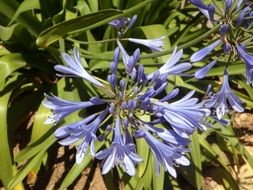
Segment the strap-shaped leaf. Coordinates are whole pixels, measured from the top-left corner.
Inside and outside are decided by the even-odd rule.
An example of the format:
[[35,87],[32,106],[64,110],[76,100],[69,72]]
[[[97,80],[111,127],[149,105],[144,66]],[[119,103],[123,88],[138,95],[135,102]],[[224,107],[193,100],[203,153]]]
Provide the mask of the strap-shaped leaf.
[[69,34],[73,33],[87,30],[98,26],[106,23],[110,20],[114,18],[113,16],[118,15],[122,13],[122,11],[116,10],[104,10],[98,12],[92,13],[82,16],[69,20],[56,24],[56,25],[49,28],[42,32],[37,39],[36,42],[39,47],[46,47],[58,40]]
[[195,132],[191,135],[191,141],[190,145],[191,151],[190,156],[191,154],[191,159],[194,165],[195,171],[195,179],[196,187],[197,189],[201,189],[203,181],[202,170],[202,164],[201,157],[202,157],[200,149],[200,144],[198,138],[198,134],[199,133]]
[[[1,122],[0,127],[0,137],[1,141],[0,146],[0,177],[2,182],[5,187],[7,187],[7,185],[11,179],[13,175],[12,160],[12,152],[11,148],[9,144],[8,135],[7,115],[8,104],[9,102],[9,98],[11,94],[11,92],[8,93],[0,97],[0,118]],[[0,83],[0,88],[1,90],[4,86],[4,83]]]
[[22,181],[26,176],[32,169],[33,168],[38,164],[36,163],[38,163],[42,162],[45,152],[41,152],[38,154],[26,164],[22,170],[16,174],[10,182],[8,186],[10,190],[11,189],[14,188],[18,183],[22,182]]
[[18,24],[13,24],[13,25],[9,27],[5,27],[0,25],[0,39],[4,41],[6,41],[10,39],[15,29]]
[[25,66],[27,64],[23,57],[20,53],[15,53],[17,54],[8,54],[1,57],[0,58],[0,74],[1,78],[0,79],[0,83],[4,81],[7,76],[8,76],[14,71]]
[[39,0],[26,0],[22,2],[18,8],[14,15],[9,23],[9,25],[22,13],[32,9],[39,9],[40,7],[40,5]]

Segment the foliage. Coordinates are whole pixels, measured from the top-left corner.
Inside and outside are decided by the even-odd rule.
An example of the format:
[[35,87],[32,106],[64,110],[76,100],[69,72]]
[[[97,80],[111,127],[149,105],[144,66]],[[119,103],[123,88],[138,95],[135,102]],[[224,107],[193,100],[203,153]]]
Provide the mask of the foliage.
[[[219,25],[210,28],[208,21],[197,8],[189,2],[184,0],[134,0],[76,0],[72,1],[56,0],[0,0],[0,38],[1,42],[0,55],[0,155],[0,179],[5,189],[24,189],[23,181],[29,172],[38,173],[41,168],[46,166],[49,161],[47,156],[49,147],[57,141],[53,133],[59,126],[45,125],[44,122],[51,112],[41,105],[45,93],[54,92],[57,96],[71,100],[86,100],[93,96],[101,93],[89,83],[78,79],[67,79],[57,77],[54,68],[55,64],[64,64],[60,55],[64,52],[70,52],[73,46],[78,47],[81,54],[83,66],[105,80],[113,57],[113,51],[116,46],[115,40],[116,34],[115,30],[107,24],[111,20],[125,16],[130,17],[138,14],[138,19],[135,25],[135,29],[130,29],[126,36],[151,39],[166,35],[164,51],[158,52],[151,52],[143,46],[140,62],[148,73],[153,72],[167,60],[174,47],[184,48],[184,61],[189,61],[192,54],[216,39],[219,32]],[[114,189],[114,182],[110,182],[115,172],[122,181],[126,189],[178,189],[186,184],[193,188],[202,189],[205,168],[212,167],[222,168],[221,172],[225,189],[239,189],[233,165],[237,165],[240,155],[253,167],[253,158],[241,144],[233,132],[231,125],[224,127],[218,122],[210,118],[210,122],[215,126],[203,132],[195,132],[191,137],[190,147],[192,151],[186,156],[191,160],[191,165],[186,167],[178,167],[179,179],[174,179],[162,170],[157,177],[154,171],[154,161],[148,148],[141,140],[136,142],[138,152],[146,161],[139,165],[135,176],[129,178],[119,167],[103,177],[108,189]],[[199,80],[192,77],[182,76],[168,77],[169,84],[167,91],[179,86],[185,94],[191,90],[195,90],[200,98],[204,97],[208,84],[211,83],[216,92],[221,84],[221,77],[224,71],[224,64],[219,64],[210,70],[206,78]],[[253,109],[253,90],[245,81],[245,76],[241,75],[246,71],[243,62],[237,58],[228,68],[232,90],[243,102],[247,110]],[[88,154],[80,165],[75,164],[63,179],[60,189],[66,188],[72,184],[85,167],[89,167],[92,157]],[[70,123],[89,114],[85,112],[73,114],[64,119],[63,123]],[[205,64],[204,60],[193,64],[193,68],[186,74],[192,74]],[[12,149],[25,142],[25,147],[20,147],[20,151],[16,154]],[[125,46],[129,51],[133,51],[134,47],[126,42]],[[23,131],[23,140],[17,138],[19,131]],[[95,148],[99,149],[106,144],[97,144]],[[227,62],[221,56],[220,62]],[[118,67],[123,70],[123,64]],[[217,4],[223,3],[217,0]]]

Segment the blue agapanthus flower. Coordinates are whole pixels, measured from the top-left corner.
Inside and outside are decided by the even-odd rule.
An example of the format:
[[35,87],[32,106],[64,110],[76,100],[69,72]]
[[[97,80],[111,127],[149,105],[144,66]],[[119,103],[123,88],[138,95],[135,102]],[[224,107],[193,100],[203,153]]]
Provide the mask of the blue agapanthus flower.
[[[167,92],[167,79],[169,75],[180,75],[191,67],[191,63],[178,63],[183,54],[182,50],[175,49],[171,56],[165,64],[155,72],[149,74],[145,73],[144,66],[138,63],[140,56],[140,50],[136,49],[132,55],[129,55],[120,42],[120,36],[117,40],[118,47],[114,50],[114,57],[110,66],[110,73],[107,78],[107,82],[92,75],[82,67],[81,60],[77,49],[73,49],[73,56],[64,53],[62,57],[67,66],[57,65],[55,67],[60,76],[73,77],[79,77],[89,82],[102,91],[106,92],[104,97],[92,97],[88,101],[78,102],[64,100],[53,95],[46,95],[44,105],[52,110],[52,115],[46,121],[46,123],[58,124],[66,116],[76,111],[89,108],[93,106],[101,108],[98,111],[83,119],[60,127],[55,131],[55,135],[58,139],[60,144],[66,146],[78,142],[76,157],[76,162],[81,163],[89,148],[92,156],[102,161],[102,173],[104,174],[110,171],[113,166],[120,166],[127,173],[132,176],[136,173],[136,165],[144,160],[137,153],[135,139],[144,139],[151,150],[155,159],[156,167],[156,174],[159,174],[160,163],[172,176],[176,177],[175,165],[189,165],[190,162],[185,154],[190,151],[186,146],[189,142],[188,138],[196,129],[205,130],[204,120],[210,113],[209,109],[205,107],[203,102],[193,97],[194,91],[190,92],[183,97],[179,96],[179,90],[177,89]],[[122,33],[122,28],[130,27],[132,19],[121,19],[109,23]],[[110,146],[102,150],[96,150],[94,144],[98,141],[105,141],[110,142]],[[122,56],[125,67],[125,75],[118,73],[118,67],[120,56]],[[164,38],[163,36],[159,41],[146,41],[150,43],[141,43],[154,50],[154,44],[158,43],[157,47],[161,45],[160,40]]]
[[245,46],[242,44],[238,45],[238,43],[236,46],[239,57],[242,57],[240,58],[244,61],[246,68],[246,79],[247,83],[253,85],[253,55],[251,55],[245,50]]
[[241,100],[233,93],[229,85],[229,83],[227,69],[226,69],[224,73],[224,76],[222,85],[219,91],[211,97],[211,99],[206,101],[205,106],[210,107],[208,108],[213,108],[216,110],[216,114],[218,119],[221,119],[226,112],[227,114],[229,110],[228,107],[228,102],[233,109],[238,112],[243,112],[244,110],[243,106],[241,105],[243,104]]

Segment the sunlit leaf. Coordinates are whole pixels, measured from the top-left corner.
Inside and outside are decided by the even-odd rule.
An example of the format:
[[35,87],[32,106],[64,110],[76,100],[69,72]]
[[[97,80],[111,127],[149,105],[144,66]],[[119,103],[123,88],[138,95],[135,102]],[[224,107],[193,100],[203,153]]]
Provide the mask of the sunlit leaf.
[[0,25],[0,39],[4,41],[6,41],[10,39],[15,29],[18,24],[13,24],[13,25],[9,27],[5,27]]
[[39,9],[40,7],[40,5],[39,0],[24,0],[19,6],[17,10],[9,23],[9,25],[22,13],[29,10],[34,9]]
[[39,47],[46,47],[50,45],[52,43],[72,33],[79,31],[79,30],[84,31],[95,27],[99,25],[100,24],[105,24],[109,21],[111,17],[122,13],[121,11],[113,10],[104,10],[98,12],[92,13],[82,16],[69,20],[56,24],[56,25],[49,28],[42,32],[37,39],[36,42]]

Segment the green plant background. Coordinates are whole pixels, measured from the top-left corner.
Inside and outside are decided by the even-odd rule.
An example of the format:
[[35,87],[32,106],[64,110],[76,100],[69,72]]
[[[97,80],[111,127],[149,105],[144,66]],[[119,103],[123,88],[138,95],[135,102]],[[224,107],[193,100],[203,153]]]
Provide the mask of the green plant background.
[[[81,53],[83,66],[94,74],[106,79],[116,42],[112,40],[116,35],[115,30],[106,24],[111,20],[124,16],[130,17],[137,14],[138,18],[134,28],[127,33],[128,36],[150,39],[166,35],[164,51],[153,53],[144,48],[140,61],[145,67],[145,71],[150,72],[155,70],[165,62],[175,46],[184,49],[184,59],[189,60],[190,55],[199,48],[203,47],[215,37],[219,27],[208,27],[205,17],[192,5],[186,0],[64,0],[0,0],[0,129],[0,179],[5,189],[25,189],[23,182],[29,172],[38,173],[42,167],[46,167],[48,161],[48,150],[56,141],[53,132],[59,126],[48,126],[43,123],[51,111],[41,105],[45,93],[52,92],[62,98],[73,100],[83,100],[100,93],[87,82],[76,79],[60,79],[55,76],[54,65],[63,64],[59,54],[65,51],[70,53],[73,46],[78,47]],[[185,185],[193,189],[201,189],[203,182],[203,170],[208,167],[216,167],[222,177],[224,189],[239,189],[233,165],[239,164],[239,160],[242,156],[253,169],[253,158],[235,136],[231,126],[224,127],[212,121],[215,127],[203,132],[195,132],[191,137],[190,147],[192,151],[188,155],[191,161],[190,167],[178,167],[179,179],[174,179],[162,170],[160,176],[155,176],[153,159],[147,146],[143,141],[137,141],[137,151],[145,160],[138,168],[136,176],[130,178],[119,168],[115,169],[124,185],[125,189],[182,189]],[[195,90],[201,98],[210,82],[217,91],[219,87],[224,65],[220,64],[208,73],[208,77],[200,81],[192,78],[170,77],[168,91],[178,85],[184,92]],[[228,68],[234,92],[241,98],[248,110],[253,109],[253,89],[245,83],[245,77],[241,74],[245,72],[244,64],[240,61],[236,61]],[[88,154],[80,165],[74,164],[67,174],[58,188],[63,189],[69,187],[81,173],[94,160]],[[13,153],[13,149],[18,142],[16,137],[19,130],[25,130],[25,145],[17,153]],[[116,189],[112,171],[108,174],[103,176],[107,189]],[[64,122],[68,123],[86,115],[86,113],[76,113],[66,118]],[[197,63],[189,73],[193,72],[206,63]],[[131,51],[135,48],[126,43],[127,50]],[[108,144],[96,144],[98,149]],[[216,0],[218,4],[223,2]],[[122,70],[123,65],[119,65]]]

